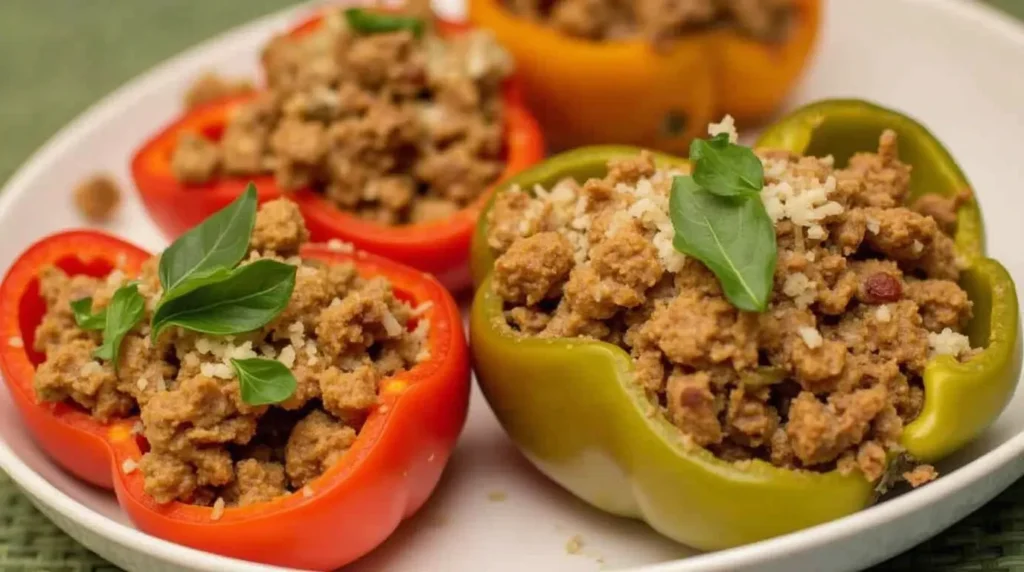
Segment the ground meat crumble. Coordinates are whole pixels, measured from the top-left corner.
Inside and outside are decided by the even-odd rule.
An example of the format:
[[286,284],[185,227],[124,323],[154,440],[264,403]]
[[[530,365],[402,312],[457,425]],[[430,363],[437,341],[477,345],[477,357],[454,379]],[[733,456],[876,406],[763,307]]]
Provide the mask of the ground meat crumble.
[[[673,228],[667,213],[672,171],[656,169],[650,154],[609,163],[608,175],[581,183],[570,179],[530,192],[515,187],[497,197],[490,219],[488,242],[498,252],[492,286],[505,303],[505,318],[522,336],[595,338],[621,346],[633,356],[636,381],[692,445],[704,447],[727,461],[762,459],[782,468],[857,471],[873,482],[884,476],[887,453],[897,453],[903,427],[920,413],[924,398],[921,377],[930,356],[947,353],[966,360],[975,352],[962,332],[973,311],[970,299],[957,282],[960,273],[950,235],[955,229],[957,200],[929,201],[916,211],[904,206],[912,169],[898,159],[896,133],[884,132],[877,153],[855,154],[845,168],[836,168],[831,157],[799,157],[783,152],[759,150],[766,178],[761,198],[777,229],[778,259],[771,305],[763,314],[740,312],[727,301],[715,276],[699,261],[683,256],[672,247]],[[935,477],[932,468],[922,465],[905,479],[916,486]]]
[[[155,256],[144,264],[138,290],[147,299],[147,315],[122,343],[117,372],[110,364],[93,360],[92,353],[100,343],[100,333],[77,328],[69,303],[91,295],[95,308],[103,308],[128,277],[116,270],[106,278],[72,275],[53,267],[42,270],[40,290],[48,309],[36,331],[35,348],[46,356],[37,369],[33,385],[41,401],[68,401],[88,410],[96,419],[105,420],[141,414],[141,432],[151,447],[136,468],[145,476],[145,491],[161,503],[177,500],[206,505],[248,505],[302,489],[339,460],[353,443],[366,416],[378,401],[378,384],[385,377],[412,366],[427,355],[422,346],[429,326],[427,319],[414,320],[414,309],[395,295],[385,278],[362,279],[351,264],[330,265],[296,256],[309,236],[295,204],[282,199],[265,204],[258,213],[248,259],[273,258],[299,265],[293,295],[283,313],[260,331],[240,336],[212,337],[177,329],[168,332],[153,345],[148,334],[150,315],[161,292]],[[292,370],[299,386],[291,398],[273,406],[251,406],[243,402],[230,358],[275,358]]]
[[632,1],[610,0],[506,0],[506,6],[517,15],[546,24],[563,33],[573,36],[596,40],[612,40],[640,36],[658,44],[702,30],[724,27],[731,27],[760,40],[775,41],[785,36],[794,8],[795,0],[642,0]]
[[196,184],[221,176],[249,176],[272,173],[280,186],[288,191],[311,185],[339,208],[380,223],[394,225],[444,219],[476,199],[504,171],[501,83],[511,70],[511,60],[486,31],[475,31],[446,39],[429,32],[418,38],[409,30],[363,36],[349,29],[339,10],[328,15],[319,29],[299,38],[283,35],[274,38],[263,50],[262,65],[269,88],[236,112],[217,141],[200,132],[181,136],[171,161],[174,173],[181,182]]
[[226,77],[211,71],[207,71],[194,80],[184,96],[184,105],[186,109],[190,109],[207,104],[221,98],[245,94],[255,91],[255,87],[251,81],[246,79],[234,79]]

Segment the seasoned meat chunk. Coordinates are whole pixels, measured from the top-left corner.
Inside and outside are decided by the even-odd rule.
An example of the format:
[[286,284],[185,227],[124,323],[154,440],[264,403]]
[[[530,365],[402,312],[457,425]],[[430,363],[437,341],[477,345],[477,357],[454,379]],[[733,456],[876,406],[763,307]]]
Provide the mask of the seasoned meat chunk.
[[541,233],[518,241],[495,261],[493,280],[496,289],[503,298],[532,305],[559,293],[561,284],[567,279],[569,271],[573,263],[573,251],[572,246],[565,237],[556,233]]
[[285,451],[285,470],[293,487],[301,488],[335,464],[354,443],[356,435],[354,430],[320,411],[313,411],[296,425],[288,441]]

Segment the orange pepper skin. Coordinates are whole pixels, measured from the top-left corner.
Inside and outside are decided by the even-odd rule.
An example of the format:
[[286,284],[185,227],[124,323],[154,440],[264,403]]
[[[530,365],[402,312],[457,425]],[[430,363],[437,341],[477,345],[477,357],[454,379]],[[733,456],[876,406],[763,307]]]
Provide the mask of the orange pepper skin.
[[[46,309],[39,292],[38,272],[51,264],[71,273],[103,276],[117,266],[127,273],[137,272],[148,253],[109,235],[92,231],[72,231],[52,235],[34,244],[15,262],[0,285],[0,371],[20,413],[35,438],[49,456],[74,475],[101,487],[114,489],[122,507],[140,530],[167,540],[222,555],[279,566],[318,570],[334,569],[363,556],[385,540],[402,521],[417,511],[434,490],[466,419],[469,395],[469,361],[460,312],[451,296],[440,283],[420,271],[361,251],[349,254],[308,246],[301,255],[328,263],[352,262],[363,277],[382,276],[389,280],[398,294],[415,305],[431,302],[423,317],[431,323],[427,344],[431,357],[407,371],[381,381],[379,404],[370,413],[352,448],[330,469],[310,483],[310,495],[300,491],[264,503],[225,509],[220,519],[212,520],[212,509],[176,502],[159,505],[144,492],[141,471],[124,471],[125,461],[140,462],[145,440],[133,432],[137,417],[101,423],[80,409],[64,403],[40,403],[32,386],[35,368],[44,357],[32,349],[35,331]],[[19,337],[23,344],[9,343]]]
[[[337,208],[319,193],[307,187],[288,194],[300,206],[314,241],[340,239],[372,253],[381,255],[433,274],[454,292],[471,286],[468,266],[469,249],[477,218],[496,187],[512,176],[543,159],[545,155],[545,143],[537,122],[525,105],[519,80],[513,75],[503,85],[505,169],[497,181],[471,204],[445,219],[417,224],[391,226],[374,223]],[[245,177],[223,177],[205,184],[189,185],[179,182],[171,171],[171,158],[179,137],[185,132],[198,132],[216,140],[221,136],[233,109],[255,96],[250,94],[225,98],[187,112],[144,143],[132,159],[131,172],[144,206],[152,220],[171,238],[177,237],[229,203],[241,193],[250,181],[256,184],[260,203],[285,195],[271,176]],[[293,27],[291,35],[305,35],[319,26],[323,16],[318,14]],[[465,32],[468,26],[438,20],[435,25],[441,35],[450,36]]]
[[696,33],[673,42],[664,52],[657,52],[642,39],[601,42],[578,39],[513,14],[502,5],[504,0],[468,0],[470,21],[476,26],[491,30],[514,58],[524,85],[527,104],[535,113],[553,151],[586,145],[630,144],[686,156],[691,139],[705,134],[707,125],[728,113],[744,124],[761,121],[777,109],[799,78],[816,43],[822,13],[821,0],[796,0],[794,21],[785,40],[777,44],[758,42],[726,29]]

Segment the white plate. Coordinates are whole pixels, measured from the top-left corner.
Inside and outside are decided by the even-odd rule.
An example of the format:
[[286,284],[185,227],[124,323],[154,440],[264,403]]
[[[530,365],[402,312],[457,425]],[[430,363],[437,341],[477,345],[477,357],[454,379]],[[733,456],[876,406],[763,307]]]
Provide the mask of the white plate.
[[[875,564],[928,538],[980,506],[1024,473],[1024,389],[988,433],[941,466],[944,476],[932,484],[844,519],[803,532],[729,551],[697,555],[656,535],[640,523],[600,514],[548,482],[514,451],[478,392],[474,394],[468,424],[441,486],[427,507],[374,553],[353,566],[351,570],[442,571],[521,570],[579,572],[628,567],[636,572],[851,570]],[[831,0],[818,58],[793,103],[829,96],[861,96],[911,112],[946,142],[973,182],[984,209],[991,251],[1024,286],[1024,255],[1019,247],[1022,167],[1019,138],[1024,129],[1024,72],[1008,63],[1024,61],[1024,30],[995,12],[964,0]],[[81,225],[68,197],[74,184],[93,170],[111,170],[128,186],[128,156],[141,140],[178,111],[179,96],[194,76],[204,69],[255,73],[257,48],[274,31],[284,28],[300,14],[294,10],[257,21],[180,55],[118,90],[58,134],[11,179],[0,197],[0,268],[6,268],[27,243],[55,230]],[[0,392],[0,465],[26,491],[35,504],[67,532],[103,556],[130,570],[274,570],[269,568],[189,550],[137,532],[119,510],[112,495],[77,482],[60,471],[32,444],[6,392]],[[165,244],[131,192],[122,214],[111,230],[151,249]],[[584,540],[582,554],[567,555],[565,543],[576,534]],[[447,15],[461,14],[460,1],[440,2]],[[504,503],[489,500],[492,491],[506,494]]]

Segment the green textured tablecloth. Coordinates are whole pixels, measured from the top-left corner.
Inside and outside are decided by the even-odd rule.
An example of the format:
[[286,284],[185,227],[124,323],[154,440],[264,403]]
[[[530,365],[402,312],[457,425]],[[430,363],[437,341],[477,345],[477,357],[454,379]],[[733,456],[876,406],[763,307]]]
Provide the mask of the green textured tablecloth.
[[[189,46],[230,27],[292,4],[291,0],[0,0],[0,181],[6,180],[20,163],[56,131],[93,102],[147,68]],[[1024,479],[989,504],[939,536],[881,566],[877,570],[911,570],[985,572],[1024,570]],[[0,473],[0,571],[98,572],[118,570],[70,539],[35,510],[6,477]],[[987,0],[992,3],[1024,19],[1024,0]]]

